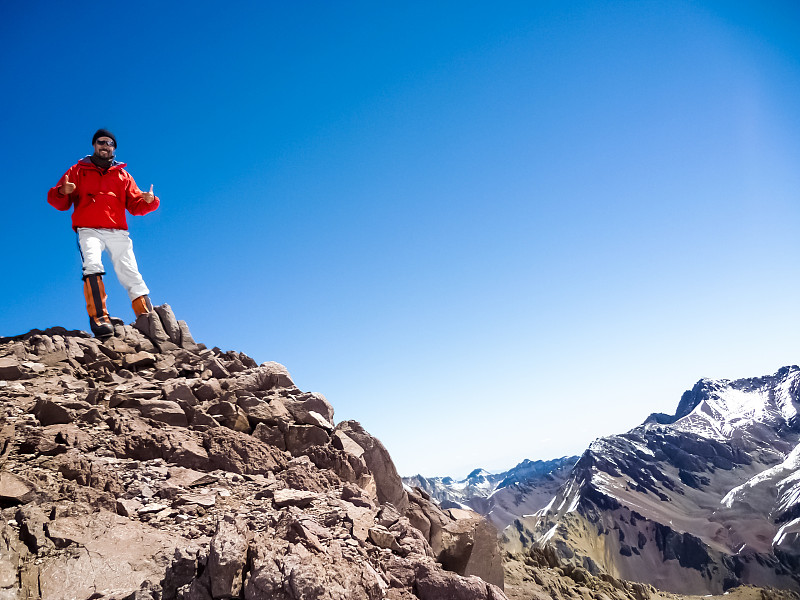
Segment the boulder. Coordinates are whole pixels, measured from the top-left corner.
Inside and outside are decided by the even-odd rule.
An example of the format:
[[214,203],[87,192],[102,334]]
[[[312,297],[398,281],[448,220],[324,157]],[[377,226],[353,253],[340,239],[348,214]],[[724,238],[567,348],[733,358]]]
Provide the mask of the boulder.
[[75,549],[69,560],[60,560],[57,554],[40,558],[39,581],[41,592],[41,600],[63,600],[67,597],[81,598],[98,597],[124,597],[134,594],[146,581],[157,582],[162,580],[166,569],[176,548],[194,546],[189,540],[106,511],[101,511],[95,514],[58,518],[48,523],[47,530],[49,536],[60,548]]
[[14,357],[4,357],[0,359],[0,380],[15,380],[21,378],[23,374],[23,369],[18,358]]
[[224,598],[239,597],[243,587],[243,573],[247,558],[248,538],[248,529],[244,521],[229,514],[218,520],[215,534],[211,541],[208,563],[208,568],[210,580],[210,590],[214,598]]
[[336,431],[340,431],[356,442],[358,446],[364,450],[363,457],[375,481],[379,503],[390,503],[403,513],[408,505],[408,498],[401,479],[387,450],[379,440],[371,435],[356,421],[345,421],[336,426]]

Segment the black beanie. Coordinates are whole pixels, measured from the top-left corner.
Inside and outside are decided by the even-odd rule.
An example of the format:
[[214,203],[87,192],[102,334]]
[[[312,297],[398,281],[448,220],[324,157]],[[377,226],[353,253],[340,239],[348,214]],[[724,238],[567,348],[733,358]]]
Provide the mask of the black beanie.
[[115,136],[111,132],[106,129],[100,129],[97,130],[93,136],[92,141],[92,145],[94,145],[97,139],[101,137],[107,137],[111,138],[114,142],[114,147],[117,147],[117,142]]

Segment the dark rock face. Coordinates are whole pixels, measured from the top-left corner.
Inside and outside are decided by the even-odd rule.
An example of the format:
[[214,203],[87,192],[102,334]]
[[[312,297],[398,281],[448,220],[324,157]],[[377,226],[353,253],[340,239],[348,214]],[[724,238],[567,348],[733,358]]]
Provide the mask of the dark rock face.
[[[194,342],[188,328],[165,304],[132,327],[117,325],[116,336],[102,343],[84,333],[55,328],[0,340],[0,511],[0,598],[172,600],[349,599],[406,598],[503,599],[503,576],[495,533],[479,515],[452,515],[429,505],[412,504],[383,445],[354,421],[335,425],[333,409],[323,396],[298,390],[285,367],[276,363],[257,364],[244,354],[207,348]],[[414,525],[428,522],[425,533]]]

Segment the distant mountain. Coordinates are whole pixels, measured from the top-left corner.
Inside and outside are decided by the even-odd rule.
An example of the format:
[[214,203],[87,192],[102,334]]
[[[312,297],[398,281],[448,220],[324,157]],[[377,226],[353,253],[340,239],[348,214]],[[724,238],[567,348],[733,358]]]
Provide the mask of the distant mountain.
[[506,550],[523,553],[531,548],[551,546],[561,560],[597,573],[651,584],[677,593],[720,593],[742,583],[800,591],[800,368],[784,367],[771,376],[732,381],[703,379],[682,396],[675,415],[655,414],[629,432],[596,440],[582,455],[551,501],[534,515],[519,518],[503,532]]
[[419,475],[403,478],[403,482],[412,488],[418,487],[440,503],[443,508],[468,508],[486,516],[500,531],[521,515],[532,513],[544,507],[556,493],[569,474],[579,457],[574,456],[545,461],[525,460],[510,470],[495,475],[482,469],[475,469],[465,479],[457,481],[449,477],[426,478]]

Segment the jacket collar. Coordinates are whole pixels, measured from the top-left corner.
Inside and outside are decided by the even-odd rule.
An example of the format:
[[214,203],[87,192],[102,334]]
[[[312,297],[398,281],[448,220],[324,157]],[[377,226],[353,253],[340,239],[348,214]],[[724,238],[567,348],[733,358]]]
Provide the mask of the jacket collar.
[[[88,155],[78,161],[78,165],[84,168],[90,168],[102,170],[94,164],[91,160],[89,155]],[[113,160],[109,170],[116,169],[120,169],[125,167],[127,163],[120,162]]]

